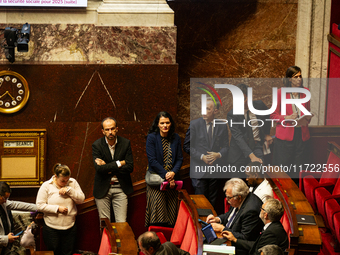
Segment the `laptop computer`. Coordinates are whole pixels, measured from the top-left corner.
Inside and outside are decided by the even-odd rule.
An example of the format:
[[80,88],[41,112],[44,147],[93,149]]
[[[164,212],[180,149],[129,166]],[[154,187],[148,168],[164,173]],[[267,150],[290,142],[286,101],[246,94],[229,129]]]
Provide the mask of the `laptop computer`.
[[220,245],[226,242],[227,240],[222,238],[218,238],[216,234],[211,225],[210,223],[202,228],[202,231],[205,237],[207,243],[211,245]]

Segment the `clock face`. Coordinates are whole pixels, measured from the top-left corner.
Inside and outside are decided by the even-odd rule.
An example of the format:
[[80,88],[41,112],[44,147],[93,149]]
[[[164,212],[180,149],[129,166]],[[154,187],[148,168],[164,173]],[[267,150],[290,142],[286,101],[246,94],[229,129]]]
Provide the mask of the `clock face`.
[[27,103],[29,96],[29,91],[28,84],[24,77],[17,73],[12,71],[0,71],[0,112],[8,114],[17,112]]

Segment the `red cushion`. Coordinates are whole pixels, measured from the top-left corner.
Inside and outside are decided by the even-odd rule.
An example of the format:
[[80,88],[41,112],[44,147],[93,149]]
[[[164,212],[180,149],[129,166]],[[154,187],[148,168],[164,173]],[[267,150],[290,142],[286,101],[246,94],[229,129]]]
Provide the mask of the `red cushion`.
[[319,186],[319,182],[312,176],[306,176],[303,180],[304,185],[305,195],[308,201],[311,205],[315,213],[317,211],[315,201],[315,196],[314,192],[315,188]]
[[323,218],[325,225],[326,228],[329,228],[329,225],[326,213],[325,206],[325,202],[331,195],[329,191],[323,187],[321,187],[315,190],[315,198],[318,212]]
[[176,245],[181,245],[184,235],[186,231],[188,219],[190,218],[190,214],[188,209],[183,201],[181,201],[177,218],[171,237],[170,242],[174,243]]
[[[325,169],[314,169],[314,171],[318,171],[319,170],[321,172],[318,172],[300,171],[300,182],[299,180],[300,186],[300,190],[304,192],[305,194],[311,190],[306,190],[306,188],[305,184],[306,184],[305,180],[310,178],[315,179],[318,183],[322,184],[325,183],[329,183],[333,186],[334,186],[340,173],[339,169],[340,159],[338,156],[337,156],[332,152],[330,152],[330,153],[327,160],[326,167]],[[317,209],[313,206],[312,204],[313,209]]]
[[326,171],[323,171],[320,181],[320,185],[322,183],[334,183],[334,186],[339,176],[339,169],[336,170],[334,167],[335,165],[338,169],[339,168],[340,160],[340,158],[337,156],[332,152],[330,152],[327,162]]
[[227,201],[225,197],[224,202],[224,212],[227,213],[228,212],[230,208],[230,205]]
[[[193,220],[190,218],[187,223],[185,234],[182,241],[180,248],[190,253],[191,254],[197,254],[197,238],[196,231],[194,225]],[[195,246],[195,242],[196,244],[196,248],[191,246]],[[190,252],[191,251],[193,252]]]
[[329,255],[340,255],[340,253],[334,251],[334,248],[336,244],[335,238],[333,237],[331,233],[322,233],[321,231],[322,245],[322,249],[320,253],[318,255],[322,254]]
[[330,199],[325,202],[325,210],[327,213],[327,218],[330,229],[333,234],[335,234],[334,224],[333,217],[335,214],[340,212],[340,206],[338,202],[334,199]]
[[332,195],[339,195],[340,193],[340,178],[338,178],[333,190]]
[[106,255],[110,253],[112,253],[110,241],[109,242],[109,237],[107,233],[105,227],[102,235],[102,237],[101,242],[98,254],[101,255]]
[[173,230],[173,228],[158,226],[149,226],[148,231],[153,231],[157,233],[157,232],[161,232],[168,242],[169,239],[170,240]]
[[339,244],[340,242],[340,213],[336,213],[333,218],[334,220],[334,226],[335,230],[336,238]]
[[162,232],[158,232],[156,233],[160,240],[160,241],[162,244],[166,242],[167,240]]

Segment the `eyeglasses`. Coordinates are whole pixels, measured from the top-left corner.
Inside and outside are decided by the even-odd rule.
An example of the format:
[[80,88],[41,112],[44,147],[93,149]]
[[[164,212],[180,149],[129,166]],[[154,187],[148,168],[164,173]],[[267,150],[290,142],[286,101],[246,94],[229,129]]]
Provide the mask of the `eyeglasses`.
[[226,195],[226,199],[229,200],[230,200],[235,197],[237,197],[237,195],[231,196],[231,197]]
[[262,209],[265,213],[267,211],[265,209],[261,207],[261,211]]

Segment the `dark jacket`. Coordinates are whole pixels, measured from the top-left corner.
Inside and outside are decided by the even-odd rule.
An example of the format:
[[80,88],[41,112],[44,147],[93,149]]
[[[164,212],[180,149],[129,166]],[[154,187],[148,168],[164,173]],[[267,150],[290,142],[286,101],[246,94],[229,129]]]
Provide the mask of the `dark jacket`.
[[[231,133],[230,149],[228,155],[228,162],[233,163],[237,161],[242,156],[246,158],[255,150],[249,147],[248,140],[250,139],[247,134],[247,122],[244,115],[234,115],[232,110],[227,114],[227,118]],[[256,148],[258,153],[253,153],[258,157],[262,158],[263,156],[262,148],[264,141],[265,135],[270,133],[271,125],[271,121],[266,121],[266,119],[270,119],[270,115],[266,115],[262,116],[260,115],[256,115],[257,119],[263,120],[263,127],[261,121],[259,124],[260,133],[261,142],[257,143]],[[268,108],[262,101],[258,100],[259,101],[253,101],[253,105],[255,109],[260,110],[267,110]],[[242,124],[244,120],[245,122],[245,126]],[[231,125],[231,123],[239,123],[235,124]]]
[[232,243],[233,246],[240,249],[250,251],[244,254],[255,255],[259,255],[258,249],[262,248],[266,245],[274,244],[279,246],[283,251],[288,248],[289,244],[287,233],[285,231],[281,223],[279,222],[272,222],[265,231],[263,231],[261,235],[255,240],[257,241],[250,241],[238,239],[236,243]]
[[[148,165],[150,170],[160,175],[164,179],[167,172],[164,168],[163,149],[162,144],[161,137],[159,132],[156,132],[148,134],[147,139],[146,146],[146,150],[148,161]],[[182,165],[183,159],[182,151],[181,146],[181,141],[179,135],[175,134],[174,140],[170,143],[170,147],[172,151],[172,164],[173,168],[172,170],[175,174],[175,179],[179,179],[179,171]]]
[[[133,171],[133,159],[131,147],[129,140],[120,136],[117,136],[117,143],[115,147],[114,160],[112,157],[104,136],[96,141],[92,144],[92,150],[93,162],[96,170],[95,177],[93,192],[93,196],[98,199],[103,198],[107,193],[109,189],[112,176],[116,175],[123,191],[127,195],[132,193],[133,191],[132,181],[130,175]],[[95,158],[99,158],[105,161],[106,164],[100,166],[95,163]],[[125,159],[126,165],[119,168],[116,163],[117,160],[121,161]]]
[[[255,241],[259,235],[264,225],[262,221],[259,217],[261,207],[263,203],[255,194],[249,193],[245,199],[233,221],[230,227],[224,229],[232,232],[234,236],[238,239],[248,240]],[[221,219],[221,223],[225,226],[228,222],[228,216],[233,212],[233,207],[230,207],[229,211],[223,215],[217,216]],[[236,254],[240,254],[237,251]]]

